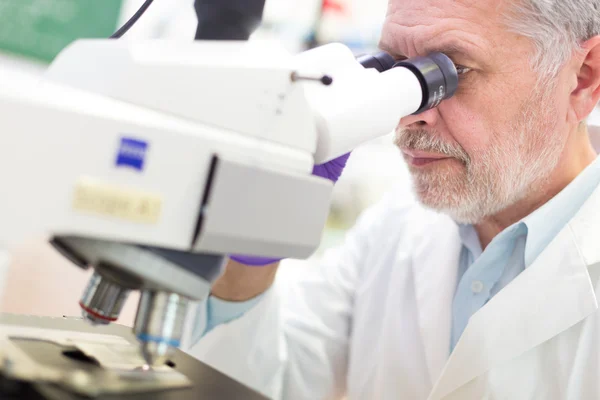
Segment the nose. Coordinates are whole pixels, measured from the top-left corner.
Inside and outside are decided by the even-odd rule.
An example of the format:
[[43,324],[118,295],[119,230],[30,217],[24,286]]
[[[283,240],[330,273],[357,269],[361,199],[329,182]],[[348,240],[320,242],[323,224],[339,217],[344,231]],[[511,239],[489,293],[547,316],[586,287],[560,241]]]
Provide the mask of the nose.
[[439,112],[437,108],[432,108],[434,109],[429,109],[419,114],[415,115],[410,115],[405,117],[400,120],[400,125],[405,128],[414,125],[419,127],[423,127],[428,126],[433,127],[437,123],[439,116]]

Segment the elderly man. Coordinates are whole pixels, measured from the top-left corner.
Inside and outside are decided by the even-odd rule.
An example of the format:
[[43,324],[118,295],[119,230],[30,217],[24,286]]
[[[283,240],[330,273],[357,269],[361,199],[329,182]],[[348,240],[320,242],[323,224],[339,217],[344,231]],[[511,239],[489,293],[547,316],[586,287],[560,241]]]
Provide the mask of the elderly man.
[[456,63],[461,80],[456,95],[436,108],[400,121],[395,140],[412,173],[414,191],[399,189],[363,215],[341,248],[329,252],[318,268],[308,269],[302,279],[283,289],[273,284],[277,262],[258,268],[241,264],[256,261],[239,257],[231,261],[206,304],[201,304],[197,331],[188,349],[191,353],[275,399],[522,399],[600,399],[600,316],[597,299],[600,289],[600,164],[587,134],[586,119],[600,98],[600,0],[390,0],[380,46],[399,59],[443,51]]

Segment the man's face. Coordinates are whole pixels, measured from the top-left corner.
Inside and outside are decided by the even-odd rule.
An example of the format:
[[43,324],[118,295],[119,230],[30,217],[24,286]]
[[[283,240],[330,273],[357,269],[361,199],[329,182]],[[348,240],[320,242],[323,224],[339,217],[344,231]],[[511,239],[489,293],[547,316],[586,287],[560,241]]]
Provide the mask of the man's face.
[[381,47],[397,58],[423,56],[438,50],[450,56],[458,67],[459,87],[454,97],[445,101],[436,109],[402,119],[397,131],[396,142],[401,149],[410,169],[418,196],[425,205],[446,213],[459,222],[476,223],[507,208],[541,187],[558,162],[566,141],[568,128],[564,117],[568,104],[568,92],[558,78],[549,84],[539,85],[539,75],[531,69],[530,60],[533,50],[531,42],[507,30],[503,15],[507,10],[507,2],[496,0],[391,0],[382,34]]

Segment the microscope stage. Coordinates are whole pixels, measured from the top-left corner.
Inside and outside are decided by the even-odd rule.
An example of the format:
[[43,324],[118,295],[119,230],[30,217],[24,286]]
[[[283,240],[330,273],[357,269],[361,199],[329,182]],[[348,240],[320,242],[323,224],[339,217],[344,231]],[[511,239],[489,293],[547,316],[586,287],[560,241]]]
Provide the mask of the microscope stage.
[[118,399],[135,400],[232,399],[266,400],[266,398],[179,350],[165,365],[148,370],[143,365],[142,357],[137,352],[138,346],[129,328],[116,324],[94,328],[79,318],[55,318],[0,314],[0,399],[14,399],[75,400],[90,398],[101,400]]

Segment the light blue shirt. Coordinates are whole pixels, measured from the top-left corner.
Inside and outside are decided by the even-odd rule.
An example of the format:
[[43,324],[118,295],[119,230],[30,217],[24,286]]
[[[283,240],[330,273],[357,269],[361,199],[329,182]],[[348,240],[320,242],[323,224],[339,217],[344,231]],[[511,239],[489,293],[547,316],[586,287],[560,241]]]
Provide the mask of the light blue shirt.
[[[459,231],[463,246],[458,275],[458,283],[453,303],[453,316],[451,336],[451,350],[453,349],[465,328],[470,317],[533,262],[558,233],[575,214],[600,183],[600,158],[598,158],[559,194],[527,217],[509,227],[496,236],[483,252],[478,237],[473,225],[459,225]],[[201,306],[206,308],[206,321],[197,321],[192,336],[192,343],[196,343],[204,335],[218,325],[229,322],[240,317],[260,300],[261,296],[245,302],[234,303],[220,300],[211,296]]]
[[565,188],[553,198],[528,216],[507,228],[495,237],[483,252],[478,237],[473,225],[459,225],[459,232],[463,245],[458,274],[458,282],[452,307],[451,351],[453,350],[464,330],[471,316],[523,271],[532,264],[552,240],[576,213],[600,183],[600,158],[598,158],[583,171]]
[[234,320],[240,317],[246,312],[254,307],[261,299],[262,295],[258,296],[245,302],[231,302],[222,300],[212,296],[209,296],[208,300],[200,304],[199,307],[205,307],[206,322],[196,319],[192,332],[191,343],[196,344],[201,338],[217,326]]

